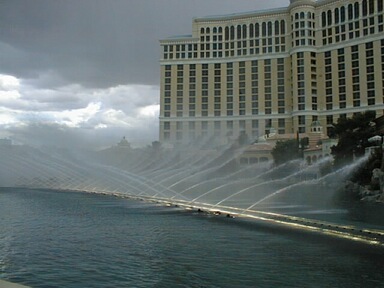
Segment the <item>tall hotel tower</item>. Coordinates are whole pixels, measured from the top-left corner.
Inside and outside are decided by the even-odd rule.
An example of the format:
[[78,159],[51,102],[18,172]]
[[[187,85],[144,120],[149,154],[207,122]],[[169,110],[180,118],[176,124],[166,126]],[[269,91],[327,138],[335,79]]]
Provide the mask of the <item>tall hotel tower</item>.
[[218,142],[237,137],[243,131],[253,140],[272,130],[279,134],[298,133],[308,133],[314,121],[319,121],[328,135],[332,134],[332,124],[342,117],[351,117],[355,113],[375,110],[377,116],[383,115],[384,63],[384,25],[383,0],[290,0],[290,7],[193,19],[191,35],[168,38],[160,41],[162,51],[161,74],[160,141],[164,143],[180,144],[204,137],[210,137]]

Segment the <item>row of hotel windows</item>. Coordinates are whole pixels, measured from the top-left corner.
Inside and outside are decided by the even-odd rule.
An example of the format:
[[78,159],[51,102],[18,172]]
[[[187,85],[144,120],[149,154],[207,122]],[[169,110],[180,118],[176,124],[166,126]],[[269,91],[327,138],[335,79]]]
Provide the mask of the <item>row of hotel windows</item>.
[[[251,86],[250,95],[251,99],[250,106],[247,108],[246,97],[246,73],[245,62],[239,62],[238,75],[238,93],[234,93],[233,63],[226,63],[226,89],[224,95],[222,91],[221,64],[217,63],[214,66],[214,83],[209,84],[209,75],[208,64],[202,64],[201,91],[201,116],[208,116],[209,96],[213,97],[213,102],[214,116],[222,116],[222,111],[226,111],[226,115],[230,116],[234,115],[234,102],[238,102],[238,115],[255,115],[259,114],[259,86],[258,61],[255,60],[251,62]],[[279,114],[285,114],[285,86],[284,59],[280,57],[277,61],[277,74],[272,77],[272,67],[270,59],[263,60],[264,64],[264,68],[263,72],[264,78],[264,90],[262,94],[264,97],[265,114],[272,114],[272,103],[277,103]],[[176,108],[176,117],[184,117],[183,112],[185,103],[184,96],[185,92],[189,94],[188,103],[188,116],[192,117],[196,116],[196,65],[192,63],[189,67],[189,87],[184,87],[184,65],[177,65]],[[172,77],[171,70],[171,65],[166,65],[165,69],[164,86],[164,117],[171,117],[171,81]],[[277,79],[277,99],[272,99],[272,79]],[[213,85],[213,95],[209,95],[209,85]],[[234,101],[234,94],[238,96],[237,101]],[[225,98],[226,106],[222,103]]]
[[187,44],[165,45],[164,48],[163,60],[181,59],[189,59],[198,58],[198,54],[202,58],[217,58],[238,56],[255,55],[270,53],[278,53],[286,51],[286,37],[275,37],[273,38],[269,38],[250,40],[239,41],[227,43],[212,43],[200,44],[200,48],[198,51],[198,44]]
[[210,28],[201,28],[200,45],[194,43],[170,45],[164,45],[163,50],[163,57],[165,60],[170,59],[174,59],[197,58],[199,54],[201,58],[216,58],[245,55],[255,55],[275,52],[277,53],[286,51],[286,25],[284,20],[279,21],[277,20],[274,22],[266,22],[246,25],[228,26],[223,29],[222,27],[212,29],[214,34],[210,34]]
[[[245,62],[239,62],[238,78],[239,88],[237,95],[238,99],[234,101],[233,80],[233,63],[226,63],[226,94],[222,96],[221,69],[223,64],[215,63],[213,83],[209,83],[209,73],[208,64],[202,64],[201,93],[201,116],[208,116],[208,105],[214,105],[214,116],[220,116],[225,110],[228,117],[235,114],[242,115],[259,115],[259,92],[264,96],[264,114],[272,114],[271,104],[278,102],[278,113],[285,113],[284,58],[278,58],[277,63],[277,75],[271,76],[271,60],[262,60],[264,68],[264,91],[260,91],[258,79],[258,60],[251,61],[251,90],[246,92],[246,73]],[[335,105],[341,109],[347,108],[347,81],[352,81],[353,100],[349,100],[353,107],[359,107],[365,103],[371,106],[376,104],[375,75],[373,42],[364,43],[365,51],[364,59],[359,58],[359,44],[346,48],[341,48],[333,52],[329,51],[324,53],[325,82],[325,110],[333,110]],[[316,56],[312,51],[311,58],[310,72],[304,68],[304,52],[298,52],[297,57],[297,84],[298,110],[306,110],[306,104],[305,95],[311,95],[312,110],[317,110]],[[192,63],[189,67],[189,87],[184,87],[184,65],[177,65],[177,99],[176,116],[183,117],[183,111],[188,111],[190,117],[194,117],[199,109],[196,109],[196,65]],[[164,117],[171,117],[171,78],[171,65],[166,65],[164,83]],[[271,79],[277,79],[277,99],[271,99]],[[381,42],[381,48],[383,84],[384,90],[384,38]],[[209,85],[214,85],[214,104],[209,103]],[[311,77],[311,92],[305,90],[306,77]],[[347,54],[347,62],[352,65],[350,72],[346,71],[345,60]],[[189,93],[189,105],[187,109],[184,96],[185,93]],[[246,94],[251,96],[251,107],[247,106]],[[362,60],[366,71],[360,76]],[[234,113],[234,102],[238,103],[238,110]],[[332,53],[337,53],[337,57],[332,57]],[[361,104],[361,95],[365,98]],[[345,54],[345,49],[351,52]],[[337,64],[333,63],[336,58]],[[336,74],[338,78],[334,79]],[[334,67],[337,67],[335,72]]]
[[[223,40],[223,30],[224,32],[224,37],[225,41],[234,40],[239,40],[251,38],[258,38],[263,37],[283,35],[285,36],[286,32],[286,20],[275,20],[274,22],[270,21],[259,23],[254,23],[238,25],[227,26],[223,29],[222,27],[213,27],[212,29],[209,27],[203,28],[205,27],[200,28],[200,42],[210,42],[212,38],[214,42]],[[312,19],[308,21],[308,26],[314,28],[315,28],[315,17],[314,13],[307,12],[307,19]],[[300,13],[296,13],[295,19],[302,19],[306,18],[304,12]],[[294,28],[299,28],[299,23],[297,22]],[[292,31],[294,27],[292,23]],[[293,23],[293,16],[292,21]],[[212,35],[211,30],[213,33]]]
[[292,32],[292,47],[299,46],[304,46],[308,45],[311,46],[316,44],[315,35],[316,37],[315,28],[316,25],[315,20],[315,14],[310,12],[301,12],[300,14],[298,13],[295,14],[295,20],[293,20],[293,16],[291,16],[292,24],[291,28]]
[[[300,52],[296,54],[297,56],[297,94],[297,109],[300,111],[307,110],[311,110],[315,111],[318,110],[317,85],[316,53],[312,52],[310,54],[310,66],[305,68],[304,52]],[[305,87],[307,82],[311,82],[310,91],[306,91]],[[305,126],[305,121],[301,124]],[[309,97],[310,101],[305,99]],[[307,107],[306,103],[311,106]]]
[[[172,122],[164,120],[163,125],[164,140],[170,140],[171,131],[176,136],[176,140],[182,140],[184,134],[186,137],[188,134],[190,140],[194,139],[199,136],[205,136],[209,135],[220,136],[233,136],[236,131],[248,131],[253,138],[270,133],[273,130],[279,134],[283,134],[287,133],[286,128],[286,119],[280,117],[279,119],[272,121],[272,119],[265,119],[263,125],[264,130],[262,130],[260,125],[262,120],[255,119],[251,120],[243,120],[211,121],[207,121],[173,122],[175,126],[171,129]],[[306,129],[305,125],[306,121],[306,116],[298,116],[298,133],[306,133]],[[326,121],[328,126],[329,133],[333,133],[331,129],[335,119],[333,115],[326,115]],[[314,115],[315,116],[311,116],[311,123],[318,120],[318,117]],[[339,118],[346,118],[348,114],[340,114]]]
[[[365,60],[366,71],[360,76],[360,67],[361,59],[359,59],[359,46],[355,45],[351,47],[352,84],[353,102],[353,107],[361,107],[361,97],[362,91],[366,91],[367,103],[369,106],[376,105],[375,94],[375,86],[373,41],[365,44]],[[346,95],[346,80],[345,57],[345,48],[341,48],[337,50],[337,74],[338,76],[337,81],[334,76],[336,74],[332,70],[332,60],[331,51],[326,52],[324,60],[325,70],[325,84],[326,106],[326,110],[332,110],[334,102],[339,102],[339,108],[342,109],[347,108]],[[365,82],[360,80],[365,76],[366,82],[366,87],[361,87],[361,83]],[[338,87],[336,91],[334,91],[334,87]]]
[[359,19],[360,15],[360,11],[362,12],[362,16],[365,17],[371,15],[375,13],[375,1],[376,3],[376,12],[383,12],[383,0],[363,0],[361,4],[361,9],[359,1],[353,4],[349,4],[346,9],[344,6],[337,8],[333,9],[335,10],[330,10],[323,12],[321,17],[322,21],[322,27],[330,26],[334,24],[337,24],[345,22],[347,20]]
[[[212,37],[213,41],[220,41],[224,38],[219,35],[222,34],[224,29],[224,37],[225,41],[234,40],[253,38],[257,38],[261,37],[272,36],[285,35],[286,31],[286,26],[285,20],[277,20],[273,22],[272,21],[260,23],[255,23],[245,24],[234,26],[227,26],[223,29],[222,27],[216,28],[215,26],[213,29],[213,35]],[[210,42],[211,38],[210,32],[210,28],[209,27],[205,28],[200,28],[200,37],[201,42]],[[219,37],[214,37],[217,32]]]
[[[233,136],[235,131],[245,131],[248,125],[251,132],[251,136],[254,138],[260,136],[259,124],[260,120],[239,120],[235,121],[231,120],[225,121],[212,121],[182,122],[176,122],[174,128],[175,130],[176,140],[182,140],[183,135],[188,135],[190,140],[194,139],[198,136],[206,136],[210,134],[217,136]],[[277,119],[277,123],[276,123],[278,127],[277,132],[280,134],[286,134],[286,119],[280,118],[282,119]],[[171,122],[165,121],[163,124],[164,136],[164,140],[169,140],[171,133]],[[265,130],[261,134],[266,134],[270,132],[272,125],[272,119],[265,119],[264,124]]]
[[383,92],[382,90],[383,100],[383,104],[384,102],[384,39],[382,40],[381,41],[381,56],[382,60],[381,58],[382,64],[382,86]]
[[[183,140],[183,136],[189,140],[197,139],[201,136],[208,136],[212,135],[217,136],[237,136],[234,134],[243,131],[249,133],[252,138],[256,138],[269,133],[273,130],[277,131],[278,134],[283,134],[287,133],[286,128],[287,123],[286,119],[280,118],[276,120],[269,119],[261,120],[254,119],[252,120],[238,120],[216,121],[203,121],[175,122],[165,121],[162,123],[163,127],[163,136],[164,140],[171,140],[171,134],[174,135],[177,141]],[[328,136],[333,136],[333,125],[338,118],[343,119],[347,118],[347,113],[342,113],[337,116],[333,115],[327,115],[326,117],[327,131],[326,132]],[[298,133],[306,133],[306,129],[305,125],[306,121],[306,116],[298,116]],[[310,122],[316,121],[318,120],[318,116],[313,115]],[[261,127],[261,121],[265,121]],[[264,130],[259,129],[264,127]],[[354,115],[359,113],[353,113]],[[171,125],[176,125],[172,127]]]
[[[376,18],[372,17],[368,19],[359,20],[348,24],[343,24],[339,26],[335,26],[335,27],[322,30],[323,42],[324,45],[328,44],[337,43],[344,40],[348,39],[352,39],[373,34],[384,31],[384,15],[377,15],[377,21],[378,25],[375,25],[375,19]],[[363,29],[359,28],[363,26]]]

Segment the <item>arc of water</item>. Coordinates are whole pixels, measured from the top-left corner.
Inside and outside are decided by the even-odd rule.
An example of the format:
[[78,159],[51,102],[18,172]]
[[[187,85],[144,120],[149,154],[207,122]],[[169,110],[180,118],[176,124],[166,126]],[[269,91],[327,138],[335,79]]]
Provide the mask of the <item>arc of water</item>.
[[[155,193],[158,192],[154,187],[149,184],[150,182],[145,179],[144,181],[139,181],[138,179],[142,178],[141,177],[137,177],[136,174],[134,178],[129,177],[135,182],[135,183],[140,184],[147,188]],[[126,171],[117,170],[120,175],[124,175],[123,174],[126,176],[128,175],[124,172]],[[134,196],[140,196],[144,194],[144,190],[142,189],[139,193]],[[113,167],[107,167],[108,169],[113,170],[116,172],[116,169]],[[161,193],[157,193],[156,196],[147,194],[148,196],[155,197],[159,195]],[[162,195],[165,196],[167,195],[163,193]],[[174,193],[178,193],[173,191],[172,191]]]
[[201,170],[198,172],[174,183],[172,185],[168,186],[168,188],[172,188],[178,184],[183,182],[184,181],[191,179],[193,177],[195,177],[205,173],[208,173],[214,171],[215,169],[219,169],[223,167],[227,164],[233,160],[233,157],[227,160],[218,167],[212,167],[205,169]]
[[[189,202],[189,204],[191,204],[201,198],[218,190],[226,186],[228,186],[228,183],[226,183],[221,185],[220,185],[202,194],[197,197],[196,197]],[[242,182],[244,180],[238,180],[233,183],[229,183],[231,184],[234,184],[238,182]]]
[[[187,146],[186,152],[187,151],[192,152],[191,155],[180,161],[174,161],[174,158],[180,156],[180,153],[183,153],[183,150],[177,150],[173,153],[165,163],[161,163],[155,167],[160,170],[161,173],[164,169],[160,169],[166,167],[168,171],[172,169],[175,167],[181,166],[185,168],[186,167],[191,167],[198,163],[202,160],[207,160],[203,162],[205,163],[198,165],[200,166],[204,165],[211,161],[211,158],[204,155],[204,153],[201,153],[201,149],[205,144],[209,143],[209,142],[208,138],[205,142],[202,142],[197,145],[190,145],[189,150]],[[228,144],[221,150],[227,150],[231,145],[232,144]],[[143,175],[147,177],[153,177],[153,175],[144,173]],[[168,164],[171,163],[171,166]]]
[[201,160],[203,158],[197,158],[197,160],[188,163],[181,168],[173,170],[174,171],[167,169],[166,170],[162,172],[160,171],[156,176],[150,175],[146,175],[144,176],[149,177],[154,181],[159,181],[162,183],[167,181],[173,177],[176,177],[181,174],[190,172],[192,170],[197,170],[200,168],[194,166],[197,162]]
[[265,185],[268,185],[272,183],[278,183],[287,181],[289,178],[294,177],[303,172],[301,169],[293,174],[285,177],[281,179],[275,180],[270,180],[265,182],[259,183],[257,183],[253,185],[240,190],[232,194],[216,203],[216,204],[212,206],[215,207],[228,200],[238,195],[243,193],[248,190],[251,189]]
[[108,166],[104,168],[113,171],[126,179],[128,178],[130,180],[136,183],[136,184],[140,184],[143,188],[140,190],[136,196],[139,196],[144,194],[149,195],[147,192],[153,190],[151,191],[157,192],[157,191],[149,180],[143,177],[129,172],[124,170],[117,169],[114,167]]
[[243,210],[243,213],[251,209],[257,205],[267,200],[268,199],[288,190],[298,186],[306,183],[313,184],[317,184],[331,177],[333,177],[337,174],[341,173],[344,177],[348,175],[351,171],[363,163],[368,159],[368,156],[367,156],[360,159],[356,162],[341,168],[334,172],[326,175],[318,179],[309,181],[305,181],[293,184],[287,187],[281,189],[265,197]]
[[247,208],[242,211],[242,215],[243,214],[259,204],[267,200],[268,199],[273,197],[295,187],[300,186],[306,183],[310,183],[314,184],[318,181],[310,180],[306,180],[301,182],[293,184],[278,190],[271,194],[267,196],[256,202]]
[[[55,174],[64,175],[62,171],[59,166],[54,163],[50,166],[46,165],[46,161],[42,158],[39,157],[37,158],[32,155],[31,158],[24,157],[22,158],[18,155],[13,155],[16,156],[12,158],[13,162],[14,163],[18,163],[24,167],[28,167],[28,171],[29,171],[38,175],[45,176],[43,177],[37,177],[41,179],[40,183],[44,183],[43,178],[47,178],[48,179],[52,178]],[[33,185],[37,185],[38,183],[36,178],[32,182]],[[50,187],[49,182],[49,181],[45,181],[45,185]]]
[[[203,155],[199,155],[197,156],[195,155],[190,156],[195,160],[191,162],[189,160],[188,165],[184,165],[184,167],[180,169],[180,172],[175,173],[171,173],[167,172],[166,174],[171,174],[168,176],[164,176],[160,182],[163,183],[168,181],[173,178],[175,178],[181,175],[186,174],[197,173],[195,172],[199,171],[203,169],[201,168],[209,162],[208,159],[210,158]],[[202,161],[204,159],[207,161],[205,161],[199,165],[195,165]]]
[[[255,168],[256,167],[260,167],[260,163],[257,163],[250,165],[243,167],[243,168],[233,172],[223,178],[228,179],[237,175],[247,170],[250,170]],[[272,164],[266,164],[266,166],[270,166]]]
[[[187,188],[180,192],[180,194],[184,194],[186,192],[199,186],[201,186],[209,182],[216,181],[222,179],[227,179],[227,177],[219,177],[215,179],[208,179],[201,182],[195,184]],[[224,184],[224,185],[220,186],[220,188],[223,186],[227,185],[228,184]],[[241,180],[236,180],[236,182],[239,181],[243,181]],[[260,177],[258,176],[255,179]]]
[[[252,186],[243,189],[238,191],[235,193],[227,197],[216,203],[213,207],[215,207],[228,200],[240,194],[241,194],[250,189],[275,182],[283,182],[288,180],[293,177],[295,177],[300,174],[305,172],[307,170],[312,168],[311,166],[307,166],[302,169],[296,172],[281,179],[277,180],[273,180],[262,183],[258,183]],[[317,165],[319,166],[321,165],[325,162],[329,161],[329,158],[324,158],[323,160],[318,162]],[[282,165],[275,168],[274,170],[280,169],[285,166],[289,164],[290,163],[287,163]],[[265,174],[273,173],[273,171],[267,171]],[[294,162],[297,162],[298,164],[303,161],[298,161],[294,160]]]

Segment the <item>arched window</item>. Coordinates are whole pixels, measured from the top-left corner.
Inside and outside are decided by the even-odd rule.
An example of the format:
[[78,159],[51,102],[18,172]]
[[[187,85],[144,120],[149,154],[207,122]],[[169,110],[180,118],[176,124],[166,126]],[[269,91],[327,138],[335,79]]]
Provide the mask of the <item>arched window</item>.
[[383,0],[378,0],[377,4],[377,8],[378,12],[382,12],[383,10]]
[[251,23],[249,26],[249,37],[252,38],[254,37],[254,24]]
[[222,27],[219,27],[218,29],[218,33],[220,33],[220,35],[223,31]]
[[357,2],[355,2],[354,7],[354,18],[357,19],[359,18],[359,3]]
[[334,15],[335,19],[335,24],[338,24],[340,20],[339,14],[339,10],[337,7],[334,12],[335,16]]
[[340,10],[340,16],[341,22],[345,22],[345,7],[341,7]]
[[286,32],[285,31],[285,22],[283,19],[280,23],[281,26],[280,31],[283,36]]
[[374,0],[369,0],[369,14],[373,14],[374,12]]
[[209,34],[210,32],[210,28],[208,26],[206,29],[206,34]]
[[326,13],[324,12],[322,12],[322,27],[325,27],[326,25]]
[[242,34],[241,31],[241,25],[238,25],[237,28],[237,39],[241,39]]
[[233,40],[234,40],[235,36],[235,30],[234,26],[231,26],[230,29],[230,39]]
[[203,28],[201,28],[200,31],[201,34],[204,34],[205,33],[205,29]]
[[266,24],[264,21],[262,24],[262,36],[266,36]]
[[301,12],[300,15],[300,19],[304,19],[305,17],[305,16],[304,12]]
[[260,35],[260,27],[259,23],[256,23],[255,26],[255,37],[259,37]]
[[295,20],[298,20],[299,18],[299,14],[297,13],[295,13]]
[[271,36],[272,34],[272,22],[268,22],[268,36]]
[[332,12],[333,11],[329,10],[327,12],[327,25],[330,26],[332,25]]
[[279,27],[280,29],[279,25],[279,21],[275,21],[274,25],[275,31],[275,35],[279,35],[280,34]]
[[309,19],[313,18],[310,16],[312,15],[309,11],[307,14],[307,18]]
[[246,39],[247,37],[247,26],[244,24],[242,28],[243,32],[242,30],[243,35],[243,39]]
[[362,5],[362,14],[363,16],[367,16],[368,13],[367,0],[363,0]]
[[229,36],[230,32],[229,34],[229,27],[225,27],[225,40],[228,41],[230,37]]
[[353,6],[354,5],[350,4],[348,6],[348,20],[352,20],[353,18]]
[[213,29],[213,33],[216,34],[217,32],[217,28],[215,26]]

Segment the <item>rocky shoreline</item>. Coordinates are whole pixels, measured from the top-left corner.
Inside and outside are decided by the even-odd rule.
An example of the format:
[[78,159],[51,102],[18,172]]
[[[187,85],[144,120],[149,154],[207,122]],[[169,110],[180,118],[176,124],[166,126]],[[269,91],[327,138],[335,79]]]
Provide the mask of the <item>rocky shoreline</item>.
[[353,200],[358,200],[363,202],[372,203],[379,203],[384,204],[384,173],[381,169],[375,168],[372,172],[371,182],[367,185],[361,185],[357,183],[351,181],[347,181],[344,188],[345,195],[348,199]]

